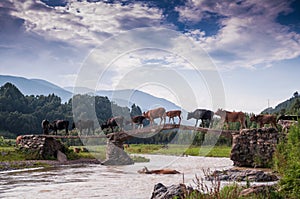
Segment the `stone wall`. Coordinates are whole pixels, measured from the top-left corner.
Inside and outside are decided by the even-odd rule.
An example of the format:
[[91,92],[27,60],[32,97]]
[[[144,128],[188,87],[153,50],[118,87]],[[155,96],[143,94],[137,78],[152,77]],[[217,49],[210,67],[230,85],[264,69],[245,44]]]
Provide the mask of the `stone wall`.
[[52,137],[50,137],[43,135],[22,135],[18,141],[18,148],[28,154],[28,158],[33,159],[50,159],[57,158],[57,155],[59,151],[63,153],[67,152],[67,148],[59,141]]
[[233,140],[231,153],[230,158],[234,162],[234,166],[255,167],[267,167],[271,166],[272,161],[272,157],[279,139],[279,134],[277,130],[273,128],[260,128],[258,129],[245,129],[241,130],[238,134],[233,134]]

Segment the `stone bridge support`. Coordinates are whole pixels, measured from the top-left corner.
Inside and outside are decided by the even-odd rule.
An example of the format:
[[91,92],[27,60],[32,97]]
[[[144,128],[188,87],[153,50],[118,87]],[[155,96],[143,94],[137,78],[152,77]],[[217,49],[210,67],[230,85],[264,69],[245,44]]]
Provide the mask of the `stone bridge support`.
[[234,162],[234,166],[253,167],[270,167],[272,163],[272,158],[277,144],[279,140],[280,135],[275,128],[260,128],[258,129],[243,129],[238,133],[233,135],[232,150],[231,149],[230,159]]

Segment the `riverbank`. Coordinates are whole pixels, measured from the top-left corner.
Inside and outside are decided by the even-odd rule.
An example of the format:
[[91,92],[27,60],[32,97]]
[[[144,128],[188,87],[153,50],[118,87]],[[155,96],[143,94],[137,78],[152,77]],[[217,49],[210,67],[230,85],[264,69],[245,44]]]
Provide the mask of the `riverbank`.
[[64,165],[81,164],[101,164],[101,162],[99,160],[95,159],[79,158],[81,159],[72,160],[68,160],[64,162],[61,162],[57,160],[30,160],[10,161],[1,161],[0,164],[0,171],[4,171],[22,169],[28,168],[45,167],[52,167]]

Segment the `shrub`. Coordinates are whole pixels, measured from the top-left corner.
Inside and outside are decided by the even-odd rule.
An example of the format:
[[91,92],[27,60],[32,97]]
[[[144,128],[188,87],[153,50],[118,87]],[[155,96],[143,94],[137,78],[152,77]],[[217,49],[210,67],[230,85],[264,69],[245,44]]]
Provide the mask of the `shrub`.
[[300,194],[300,155],[299,157],[300,151],[300,122],[297,123],[299,124],[292,127],[287,135],[287,137],[282,139],[277,146],[275,157],[275,167],[282,177],[279,183],[280,188],[280,192],[288,198],[297,198]]

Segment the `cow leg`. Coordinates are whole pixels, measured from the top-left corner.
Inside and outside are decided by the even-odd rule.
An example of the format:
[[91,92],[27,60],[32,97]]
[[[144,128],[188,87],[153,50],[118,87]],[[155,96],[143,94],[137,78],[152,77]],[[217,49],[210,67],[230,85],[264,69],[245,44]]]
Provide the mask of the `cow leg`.
[[226,122],[226,127],[228,131],[229,129],[229,124],[230,123]]
[[170,124],[171,117],[169,117],[169,122]]
[[241,121],[240,122],[241,126],[240,129],[245,129],[246,128],[245,121],[245,120]]
[[179,117],[179,124],[178,122],[179,126],[181,122],[181,116],[179,114],[178,119]]
[[273,128],[276,128],[274,129],[278,130],[276,123],[273,122],[272,124]]
[[198,119],[196,119],[196,122],[195,127],[197,127],[198,121]]

